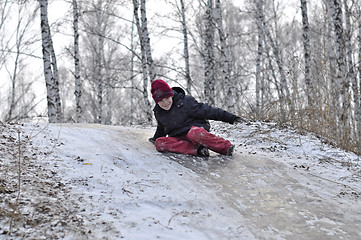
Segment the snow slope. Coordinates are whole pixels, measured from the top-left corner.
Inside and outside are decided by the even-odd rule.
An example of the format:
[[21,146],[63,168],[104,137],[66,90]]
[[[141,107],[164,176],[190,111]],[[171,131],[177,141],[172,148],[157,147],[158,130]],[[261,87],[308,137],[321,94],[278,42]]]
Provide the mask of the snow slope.
[[[17,189],[18,178],[16,164],[19,160],[15,157],[7,162],[5,155],[1,160],[2,164],[0,182],[0,196],[4,196],[0,206],[5,210],[0,213],[0,239],[48,239],[52,238],[73,239],[266,239],[360,239],[361,211],[360,162],[357,156],[323,144],[321,140],[311,134],[300,134],[293,130],[279,128],[274,124],[259,123],[231,125],[213,122],[215,132],[236,144],[236,152],[232,158],[213,154],[209,159],[158,153],[147,140],[154,132],[154,128],[130,127],[78,124],[47,125],[43,124],[26,124],[22,126],[7,126],[3,130],[3,140],[14,144],[18,143],[17,130],[21,131],[22,160],[21,189],[19,196]],[[17,155],[15,148],[12,155]]]

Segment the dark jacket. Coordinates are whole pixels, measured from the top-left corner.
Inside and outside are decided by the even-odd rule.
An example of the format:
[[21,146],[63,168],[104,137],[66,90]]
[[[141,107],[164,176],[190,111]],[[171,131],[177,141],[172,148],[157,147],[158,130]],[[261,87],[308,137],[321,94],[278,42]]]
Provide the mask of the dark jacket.
[[153,140],[165,136],[178,136],[185,135],[190,130],[192,126],[203,127],[205,130],[210,131],[210,123],[206,120],[214,120],[226,122],[233,124],[237,116],[218,108],[215,108],[207,104],[197,102],[192,96],[186,96],[184,90],[178,87],[174,87],[173,90],[174,94],[172,107],[168,111],[164,110],[157,104],[153,110],[158,124],[157,129],[152,139]]

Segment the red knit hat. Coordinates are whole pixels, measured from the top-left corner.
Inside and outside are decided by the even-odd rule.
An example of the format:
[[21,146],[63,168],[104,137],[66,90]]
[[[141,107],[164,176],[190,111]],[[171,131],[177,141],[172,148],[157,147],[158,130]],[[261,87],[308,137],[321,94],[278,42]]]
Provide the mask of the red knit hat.
[[158,80],[153,81],[151,85],[151,90],[152,96],[156,104],[160,101],[171,96],[174,96],[173,90],[171,89],[167,83],[160,79],[156,79]]

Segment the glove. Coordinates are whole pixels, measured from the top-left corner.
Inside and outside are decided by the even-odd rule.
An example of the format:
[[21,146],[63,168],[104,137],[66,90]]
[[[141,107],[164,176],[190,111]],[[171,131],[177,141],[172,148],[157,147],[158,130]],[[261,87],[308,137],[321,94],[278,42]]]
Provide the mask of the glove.
[[155,140],[157,140],[153,138],[149,138],[148,141],[154,144],[155,144]]
[[246,122],[246,120],[242,118],[237,116],[234,121],[233,124],[241,123]]

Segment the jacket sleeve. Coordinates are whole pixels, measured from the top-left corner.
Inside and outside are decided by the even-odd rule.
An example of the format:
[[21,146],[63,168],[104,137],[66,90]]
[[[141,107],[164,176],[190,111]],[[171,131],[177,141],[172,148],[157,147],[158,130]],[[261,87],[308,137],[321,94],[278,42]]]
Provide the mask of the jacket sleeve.
[[200,103],[196,101],[193,97],[189,96],[188,97],[187,101],[188,101],[187,107],[188,107],[189,114],[193,117],[201,119],[213,120],[227,122],[233,124],[237,116],[231,113],[219,108],[216,108],[204,103]]
[[158,122],[157,128],[155,133],[152,139],[153,140],[155,141],[157,138],[166,136],[165,129],[164,131],[164,126],[160,123]]

